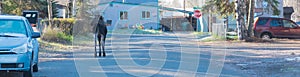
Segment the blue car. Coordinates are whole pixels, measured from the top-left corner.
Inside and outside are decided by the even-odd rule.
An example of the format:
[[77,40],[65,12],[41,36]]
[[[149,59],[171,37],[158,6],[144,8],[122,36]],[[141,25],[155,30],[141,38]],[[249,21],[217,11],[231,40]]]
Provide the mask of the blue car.
[[300,25],[300,22],[296,22],[297,25]]
[[38,71],[38,58],[39,46],[38,42],[36,38],[40,38],[40,33],[38,32],[34,32],[30,24],[26,18],[21,16],[14,16],[0,15],[0,71],[6,71],[23,72],[23,77],[32,77],[32,73]]

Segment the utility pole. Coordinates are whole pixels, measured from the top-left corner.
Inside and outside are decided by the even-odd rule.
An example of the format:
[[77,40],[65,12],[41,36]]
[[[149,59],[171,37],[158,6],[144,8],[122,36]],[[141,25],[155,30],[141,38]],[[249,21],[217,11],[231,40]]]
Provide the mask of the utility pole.
[[48,0],[48,16],[49,26],[52,27],[52,21],[51,23],[52,19],[52,0]]
[[72,7],[72,17],[75,17],[76,13],[75,15],[76,11],[76,0],[73,0]]

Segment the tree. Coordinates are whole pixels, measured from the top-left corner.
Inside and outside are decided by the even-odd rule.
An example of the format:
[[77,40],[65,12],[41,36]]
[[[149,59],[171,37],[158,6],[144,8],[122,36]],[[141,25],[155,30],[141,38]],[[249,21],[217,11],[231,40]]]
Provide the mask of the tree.
[[252,0],[249,0],[249,7],[248,16],[248,20],[247,18],[248,22],[247,20],[248,30],[247,34],[248,36],[246,37],[253,37],[253,28],[252,30],[253,26],[254,18],[254,11],[253,10],[254,6],[254,2],[256,1]]
[[[228,17],[233,14],[234,14],[234,2],[230,2],[230,0],[209,0],[211,1],[207,1],[205,6],[203,7],[202,7],[206,13],[210,14],[209,21],[212,21],[212,14],[210,13],[220,14],[222,18],[226,19],[225,20],[224,22],[225,26],[224,24],[225,32],[225,38],[226,36],[228,24]],[[209,23],[209,30],[213,29],[212,28],[212,23]],[[224,7],[229,7],[227,8],[222,8]],[[217,10],[219,11],[216,11]]]
[[[211,0],[207,1],[205,6],[203,8],[207,10],[211,9],[212,11],[213,12],[219,14],[223,17],[224,17],[235,14],[234,16],[235,16],[237,20],[238,38],[240,40],[246,39],[247,38],[251,38],[253,34],[253,18],[254,20],[253,14],[254,14],[253,12],[254,0],[233,0],[235,1],[229,0]],[[262,0],[268,3],[268,6],[266,6],[272,10],[274,15],[278,15],[280,14],[280,10],[277,8],[279,3],[277,0]],[[248,21],[247,28],[246,26],[246,22],[244,21]],[[245,20],[245,15],[247,15],[247,20]]]
[[77,0],[78,10],[76,14],[77,21],[76,22],[73,28],[73,35],[75,35],[75,36],[79,34],[89,33],[89,32],[93,31],[91,24],[93,19],[97,16],[101,14],[99,8],[97,8],[99,3],[100,3],[100,0]]
[[[28,1],[22,0],[3,0],[2,9],[2,13],[7,14],[21,15],[23,10],[36,10],[40,12],[40,14],[39,14],[41,18],[43,18],[47,17],[48,13],[47,4],[48,6],[47,0],[32,0]],[[56,15],[58,13],[56,7],[51,10],[55,11],[53,13],[53,15]],[[54,1],[52,5],[56,5],[56,1],[55,3]]]

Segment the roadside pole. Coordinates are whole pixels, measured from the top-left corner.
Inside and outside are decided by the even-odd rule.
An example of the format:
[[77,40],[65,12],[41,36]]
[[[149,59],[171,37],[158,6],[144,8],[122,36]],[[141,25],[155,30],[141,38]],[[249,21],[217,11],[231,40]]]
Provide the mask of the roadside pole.
[[52,2],[51,1],[53,0],[48,0],[48,18],[49,24],[48,28],[49,26],[52,27],[52,21],[51,23],[52,19]]
[[75,15],[76,11],[76,0],[73,0],[72,5],[72,17],[74,17],[75,19],[76,13]]
[[196,25],[197,29],[196,27],[197,31],[197,32],[201,32],[200,21],[199,17],[198,19],[197,17],[197,27]]
[[196,25],[197,32],[203,32],[204,30],[203,29],[204,27],[202,23],[201,25],[202,21],[202,14],[199,7],[194,7],[194,17],[198,18],[197,19],[197,27]]

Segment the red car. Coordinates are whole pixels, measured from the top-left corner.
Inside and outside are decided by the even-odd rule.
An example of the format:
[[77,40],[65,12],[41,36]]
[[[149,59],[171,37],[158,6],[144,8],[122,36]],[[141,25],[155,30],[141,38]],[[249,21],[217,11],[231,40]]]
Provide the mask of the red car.
[[259,17],[255,19],[254,26],[254,34],[257,38],[258,37],[265,39],[278,38],[300,38],[300,26],[299,26],[294,22],[291,20],[283,18],[267,17]]

